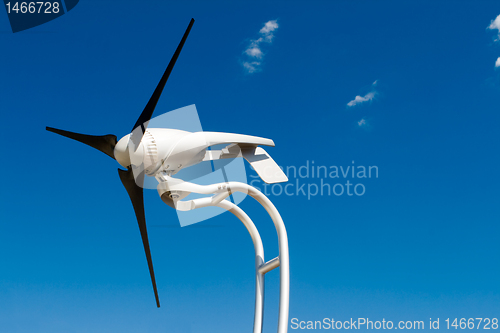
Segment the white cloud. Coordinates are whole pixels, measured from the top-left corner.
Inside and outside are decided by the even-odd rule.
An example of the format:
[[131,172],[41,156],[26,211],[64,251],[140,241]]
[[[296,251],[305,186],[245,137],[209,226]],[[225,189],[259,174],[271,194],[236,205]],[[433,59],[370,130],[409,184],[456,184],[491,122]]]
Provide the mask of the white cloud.
[[267,22],[266,22],[264,26],[259,32],[262,34],[267,34],[277,29],[278,27],[277,20],[271,20]]
[[252,73],[256,72],[260,70],[260,62],[243,62],[243,65],[246,70],[248,73]]
[[500,30],[500,15],[499,15],[494,19],[496,20],[492,20],[490,26],[487,28],[493,30],[495,29]]
[[270,20],[264,24],[264,28],[261,28],[259,32],[260,36],[258,39],[252,40],[247,48],[243,53],[251,59],[249,60],[243,61],[242,64],[247,73],[252,73],[256,72],[260,70],[261,61],[251,61],[257,59],[261,60],[264,56],[261,45],[264,42],[269,44],[272,43],[274,36],[273,32],[277,30],[279,26],[276,20]]
[[494,30],[498,30],[498,38],[495,40],[498,41],[500,40],[500,15],[498,15],[495,19],[491,21],[491,23],[488,27],[488,29]]
[[251,57],[262,58],[263,54],[261,50],[258,46],[254,46],[249,48],[244,52]]
[[376,86],[378,82],[378,80],[375,80],[372,84],[372,86]]
[[495,67],[496,68],[500,67],[500,57],[496,60]]
[[348,104],[347,102],[347,106],[351,107],[361,103],[367,102],[373,100],[373,99],[375,96],[376,92],[373,91],[368,93],[364,96],[356,96],[354,100],[351,100]]
[[266,22],[264,26],[259,32],[261,34],[265,36],[266,42],[271,42],[274,37],[273,31],[277,30],[278,28],[277,20],[271,20],[267,22]]
[[361,120],[357,122],[358,126],[360,127],[367,126],[367,122],[366,119],[362,118]]

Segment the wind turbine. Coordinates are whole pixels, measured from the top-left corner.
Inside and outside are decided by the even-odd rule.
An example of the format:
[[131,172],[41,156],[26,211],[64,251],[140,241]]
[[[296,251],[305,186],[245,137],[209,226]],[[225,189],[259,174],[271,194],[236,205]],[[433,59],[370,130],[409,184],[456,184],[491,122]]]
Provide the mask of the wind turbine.
[[[189,132],[176,129],[158,128],[147,128],[166,83],[194,23],[192,18],[161,79],[144,109],[132,128],[131,133],[124,136],[118,141],[116,136],[111,134],[99,136],[75,133],[46,126],[47,130],[80,142],[99,150],[117,161],[126,170],[118,169],[119,177],[131,200],[138,223],[146,256],[157,306],[160,307],[159,299],[147,233],[143,196],[144,177],[154,177],[158,182],[158,192],[163,202],[180,211],[186,211],[209,206],[218,206],[231,212],[243,222],[250,234],[254,244],[256,256],[256,295],[254,325],[254,333],[262,332],[264,284],[264,274],[280,266],[280,304],[278,333],[287,333],[289,290],[289,267],[287,234],[282,220],[277,210],[268,198],[259,191],[245,183],[227,182],[205,186],[183,181],[173,177],[180,170],[204,161],[242,157],[248,161],[265,182],[272,183],[287,181],[287,177],[265,150],[261,146],[275,146],[271,139],[239,134],[214,132]],[[231,193],[237,191],[247,193],[263,205],[271,217],[277,230],[280,256],[265,263],[262,241],[255,226],[246,213],[237,206],[226,199]],[[186,201],[181,200],[191,193],[198,193],[212,196]],[[209,150],[209,147],[226,143],[227,147],[220,150]]]

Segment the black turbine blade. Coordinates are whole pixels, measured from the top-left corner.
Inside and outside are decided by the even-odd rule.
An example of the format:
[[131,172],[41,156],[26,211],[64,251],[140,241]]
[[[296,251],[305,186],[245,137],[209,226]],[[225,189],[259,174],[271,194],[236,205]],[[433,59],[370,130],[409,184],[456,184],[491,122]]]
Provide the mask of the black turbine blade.
[[[143,197],[143,188],[137,185],[131,168],[126,171],[118,168],[119,176],[124,186],[127,191],[132,202],[139,227],[145,252],[149,268],[152,283],[157,305],[157,307],[160,307],[159,297],[158,295],[152,261],[149,244],[146,224]],[[145,177],[142,172],[140,177]]]
[[104,153],[114,159],[114,148],[117,142],[117,137],[114,135],[107,135],[99,136],[80,134],[54,128],[46,127],[46,130],[67,137],[85,144],[94,148]]
[[[194,23],[194,19],[191,20],[180,43],[177,48],[168,65],[163,75],[151,97],[137,121],[133,127],[132,130],[131,140],[135,147],[139,147],[138,146],[147,127],[147,123],[151,118],[158,101],[171,72],[182,49],[185,42]],[[140,125],[142,130],[134,132],[135,129],[139,127]]]

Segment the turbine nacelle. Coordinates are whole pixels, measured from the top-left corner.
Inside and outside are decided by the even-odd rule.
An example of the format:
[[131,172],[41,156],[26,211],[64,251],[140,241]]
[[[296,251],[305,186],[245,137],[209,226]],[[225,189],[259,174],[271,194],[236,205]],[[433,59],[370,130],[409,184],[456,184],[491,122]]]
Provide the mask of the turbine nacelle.
[[[199,162],[203,159],[207,145],[203,140],[192,140],[196,138],[189,139],[189,149],[182,151],[182,154],[174,153],[187,144],[181,144],[181,147],[175,148],[182,142],[185,137],[189,136],[194,133],[185,131],[172,129],[152,128],[146,130],[141,140],[136,148],[131,139],[132,134],[129,134],[120,139],[115,147],[114,152],[115,157],[119,164],[126,168],[132,166],[144,170],[146,175],[152,176],[161,170],[174,174],[182,168]],[[196,159],[196,155],[201,155],[200,159]]]
[[[251,152],[255,153],[255,148],[260,145],[269,146],[274,146],[274,142],[269,139],[247,135],[216,132],[191,132],[173,129],[153,128],[147,128],[136,149],[131,139],[130,133],[119,140],[114,149],[114,158],[125,168],[133,167],[134,170],[144,171],[146,175],[153,176],[161,172],[173,175],[182,169],[207,160],[244,157],[253,165],[252,161],[247,158]],[[221,144],[229,145],[222,151],[207,151],[208,147]],[[266,153],[265,159],[271,158]]]

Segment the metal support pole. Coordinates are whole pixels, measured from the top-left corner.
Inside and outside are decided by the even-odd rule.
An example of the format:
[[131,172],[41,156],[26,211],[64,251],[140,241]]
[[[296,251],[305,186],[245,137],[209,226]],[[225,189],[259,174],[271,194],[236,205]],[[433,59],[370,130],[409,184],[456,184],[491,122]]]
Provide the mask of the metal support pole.
[[[289,290],[290,286],[289,265],[289,254],[287,233],[282,219],[279,213],[273,204],[266,196],[256,189],[246,184],[236,183],[241,185],[248,190],[248,194],[258,201],[266,210],[272,219],[278,234],[279,250],[280,276],[280,297],[279,308],[278,333],[287,333],[288,326],[289,304]],[[230,185],[231,191],[235,189]]]
[[253,333],[262,333],[263,319],[264,293],[264,274],[260,272],[259,268],[264,264],[264,251],[262,241],[259,233],[253,222],[243,210],[234,204],[226,200],[222,200],[217,206],[227,210],[240,219],[250,234],[255,248],[256,282],[255,307],[254,320],[254,326]]
[[[174,204],[177,210],[188,210],[210,206],[218,206],[227,209],[240,218],[245,225],[253,225],[258,236],[257,230],[249,218],[239,207],[231,203],[227,204],[225,198],[232,192],[238,191],[249,194],[265,208],[273,221],[278,235],[279,257],[267,263],[264,262],[263,250],[260,265],[256,267],[257,273],[256,310],[254,328],[254,333],[260,333],[262,329],[262,318],[264,286],[264,279],[263,275],[274,268],[280,267],[280,293],[278,327],[278,333],[287,333],[288,325],[290,276],[289,275],[289,259],[288,240],[286,230],[282,219],[276,208],[268,198],[262,193],[253,187],[247,184],[236,182],[229,182],[204,186],[186,182],[169,177],[165,177],[166,182],[159,185],[159,190],[160,196],[166,191],[183,191],[204,194],[215,194],[214,196],[186,201],[178,201]],[[250,232],[255,245],[254,232]],[[261,313],[258,319],[257,313]],[[257,307],[259,301],[261,305]]]

